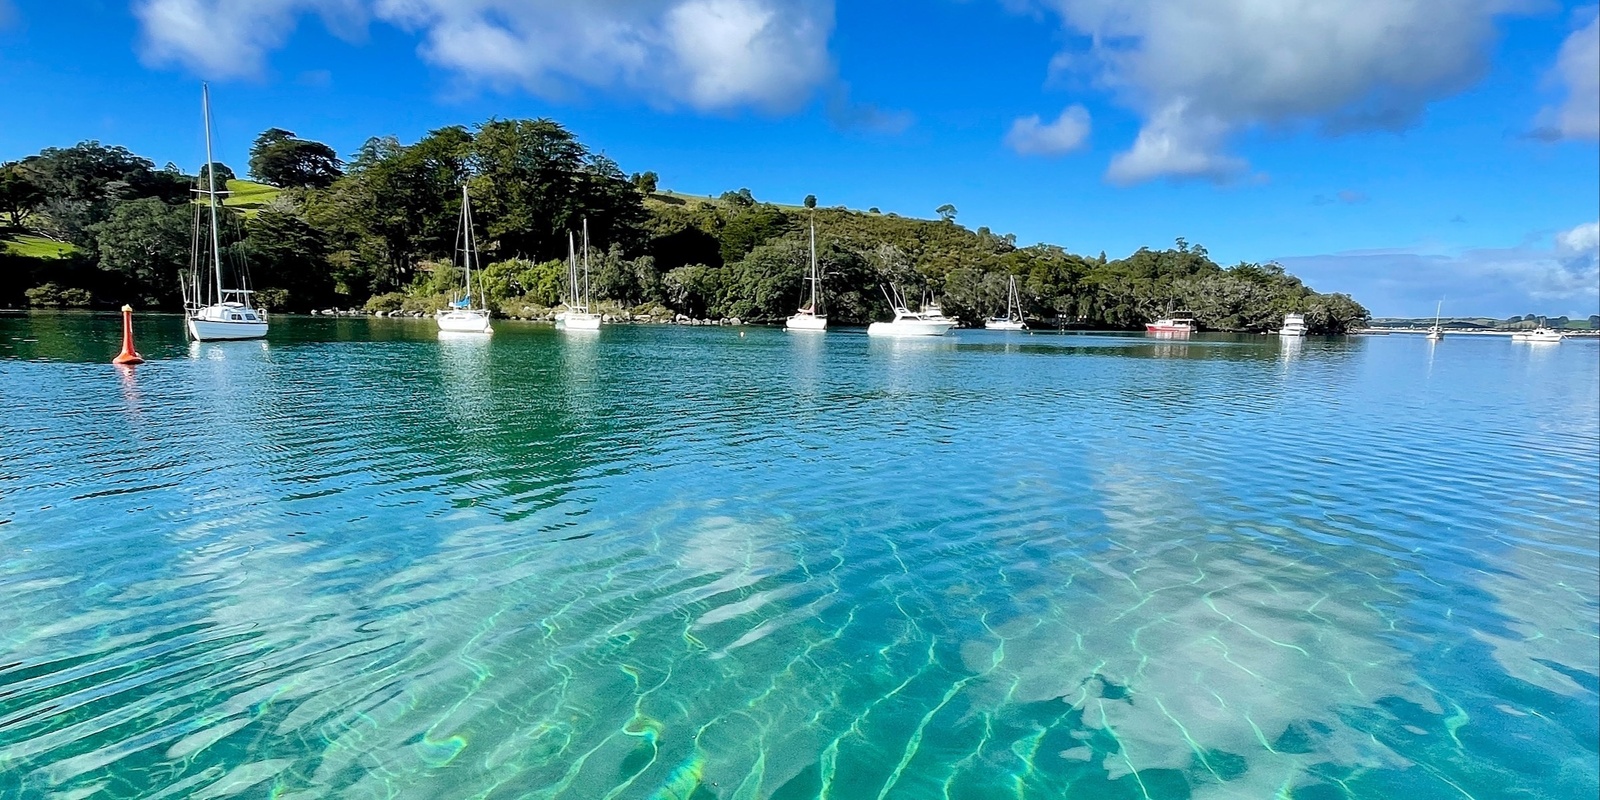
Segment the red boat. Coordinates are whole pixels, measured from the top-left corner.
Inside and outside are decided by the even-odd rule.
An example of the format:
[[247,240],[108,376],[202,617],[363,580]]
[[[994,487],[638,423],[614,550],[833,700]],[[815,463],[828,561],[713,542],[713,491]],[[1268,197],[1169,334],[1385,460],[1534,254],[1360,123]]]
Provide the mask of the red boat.
[[1146,325],[1147,332],[1166,333],[1193,333],[1199,328],[1191,316],[1181,313],[1175,313],[1170,317],[1157,320]]

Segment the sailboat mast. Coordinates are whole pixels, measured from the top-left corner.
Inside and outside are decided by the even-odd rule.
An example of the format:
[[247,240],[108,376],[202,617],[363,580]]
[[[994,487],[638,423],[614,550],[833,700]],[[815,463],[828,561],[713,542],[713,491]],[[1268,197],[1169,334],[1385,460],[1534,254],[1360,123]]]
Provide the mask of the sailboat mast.
[[590,298],[589,273],[589,234],[586,216],[583,220],[583,281],[584,289],[583,298],[586,311]]
[[464,183],[462,187],[463,200],[462,198],[461,234],[463,261],[466,274],[465,289],[466,293],[467,307],[472,309],[472,278],[473,256],[473,243],[470,212],[470,201],[468,188]]
[[569,306],[577,306],[577,269],[576,248],[573,233],[569,230]]
[[203,83],[203,110],[206,152],[206,169],[208,185],[207,195],[211,229],[213,264],[215,274],[216,302],[221,303],[223,299],[222,290],[222,273],[216,204],[215,176],[214,172],[211,133],[211,115],[209,105],[209,91],[207,83]]
[[814,215],[813,211],[810,229],[811,293],[809,307],[814,314],[817,310],[818,275],[816,249],[816,233]]

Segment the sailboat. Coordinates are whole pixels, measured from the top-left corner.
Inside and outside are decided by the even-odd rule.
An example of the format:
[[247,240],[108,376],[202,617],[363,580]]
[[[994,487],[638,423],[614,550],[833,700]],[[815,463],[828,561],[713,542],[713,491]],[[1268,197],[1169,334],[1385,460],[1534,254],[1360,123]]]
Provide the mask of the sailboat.
[[817,313],[819,308],[819,276],[816,252],[816,239],[815,222],[813,218],[811,225],[810,240],[810,276],[806,279],[810,284],[810,300],[786,320],[786,329],[801,331],[825,331],[827,326],[827,317]]
[[985,328],[991,330],[1016,331],[1024,330],[1026,326],[1015,276],[1008,278],[1008,294],[1006,314],[1004,317],[992,318],[986,321]]
[[213,280],[202,287],[201,278],[204,242],[199,235],[198,219],[189,280],[180,284],[183,289],[187,334],[196,341],[237,340],[264,338],[269,330],[265,312],[250,306],[251,291],[245,286],[241,270],[237,288],[227,288],[224,284],[218,232],[217,197],[227,191],[219,192],[215,185],[211,136],[211,117],[208,85],[202,84],[203,115],[206,144],[207,188],[195,190],[206,196],[210,225],[210,246],[211,262],[203,267],[211,272]]
[[462,185],[462,209],[456,249],[461,255],[465,274],[465,288],[462,296],[451,301],[449,309],[437,311],[435,316],[440,331],[456,333],[493,333],[490,324],[490,313],[486,307],[473,308],[474,297],[472,279],[474,267],[479,263],[479,252],[475,243],[468,186]]
[[582,298],[580,303],[578,265],[570,231],[569,235],[569,277],[570,295],[567,311],[558,317],[559,325],[569,330],[598,330],[602,322],[602,316],[589,311],[589,240],[587,220],[583,220]]
[[1436,341],[1441,340],[1444,336],[1444,330],[1440,323],[1442,308],[1442,299],[1436,308],[1436,317],[1435,324],[1429,328],[1426,338],[1431,341]]

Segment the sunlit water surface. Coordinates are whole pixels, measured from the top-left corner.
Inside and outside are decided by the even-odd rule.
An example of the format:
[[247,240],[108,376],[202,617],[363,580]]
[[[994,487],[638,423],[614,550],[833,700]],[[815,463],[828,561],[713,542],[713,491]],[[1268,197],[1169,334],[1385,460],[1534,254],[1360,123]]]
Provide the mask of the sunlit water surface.
[[1396,336],[1282,343],[1273,338],[1028,335],[964,331],[941,341],[878,341],[851,330],[800,336],[769,329],[616,327],[585,336],[502,322],[492,339],[440,339],[429,321],[277,319],[269,342],[185,345],[176,318],[139,318],[144,365],[126,373],[106,363],[120,336],[115,318],[44,314],[0,319],[0,797],[833,798],[1593,798],[1597,791],[1597,538],[1600,534],[1600,349],[1593,340],[1529,347],[1498,338]]

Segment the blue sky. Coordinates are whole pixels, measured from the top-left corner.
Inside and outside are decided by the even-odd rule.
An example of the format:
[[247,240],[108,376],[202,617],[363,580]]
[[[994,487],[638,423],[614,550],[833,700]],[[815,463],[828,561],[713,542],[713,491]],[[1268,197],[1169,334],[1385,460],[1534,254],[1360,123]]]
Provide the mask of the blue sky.
[[667,189],[710,194],[747,186],[760,198],[791,203],[813,192],[824,202],[926,217],[946,201],[958,206],[962,223],[1114,257],[1181,237],[1203,244],[1220,262],[1279,260],[1320,291],[1349,291],[1378,315],[1424,315],[1443,297],[1449,314],[1600,313],[1600,142],[1600,36],[1594,5],[1525,0],[896,0],[847,4],[823,0],[92,0],[71,3],[0,0],[0,161],[89,138],[123,145],[154,160],[193,168],[203,161],[197,122],[198,79],[212,80],[220,159],[242,170],[252,136],[268,126],[284,127],[350,154],[371,134],[414,139],[431,128],[499,116],[553,116],[630,171],[656,170]]

